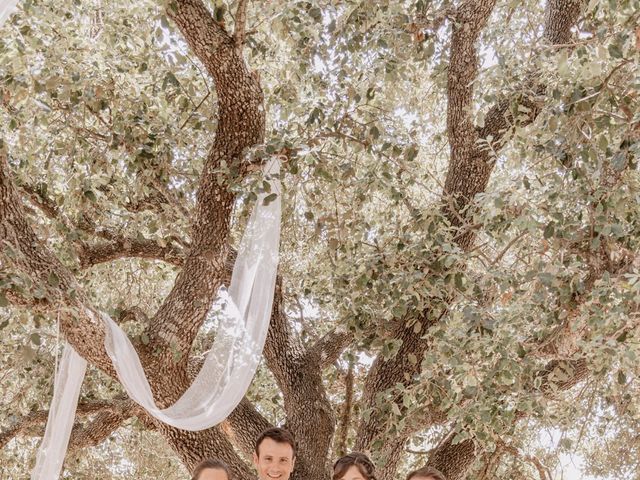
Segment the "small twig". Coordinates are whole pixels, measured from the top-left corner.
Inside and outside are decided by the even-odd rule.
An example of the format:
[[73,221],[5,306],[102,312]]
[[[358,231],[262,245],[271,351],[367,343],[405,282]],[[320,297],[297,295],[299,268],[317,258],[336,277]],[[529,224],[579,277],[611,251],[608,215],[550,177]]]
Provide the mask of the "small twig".
[[184,128],[187,123],[197,111],[201,106],[208,98],[210,94],[210,91],[208,91],[204,98],[200,101],[200,102],[192,111],[188,117],[183,123],[180,128],[181,131]]
[[545,466],[536,456],[530,455],[522,455],[516,447],[506,444],[500,440],[499,444],[506,452],[511,453],[514,457],[527,462],[533,464],[539,474],[541,480],[546,480],[551,479],[551,475],[548,467]]
[[238,0],[238,6],[236,11],[235,20],[235,27],[233,36],[234,42],[237,48],[241,48],[244,43],[246,34],[246,13],[248,0]]
[[496,257],[491,263],[491,266],[493,266],[500,261],[503,257],[514,244],[519,240],[528,234],[528,232],[524,231],[519,235],[513,238]]

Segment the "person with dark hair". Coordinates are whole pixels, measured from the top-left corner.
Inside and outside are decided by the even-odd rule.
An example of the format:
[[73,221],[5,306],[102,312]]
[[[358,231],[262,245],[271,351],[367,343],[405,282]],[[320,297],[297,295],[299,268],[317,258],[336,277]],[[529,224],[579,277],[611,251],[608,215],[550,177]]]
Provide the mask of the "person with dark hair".
[[438,470],[432,467],[425,466],[419,469],[415,470],[411,472],[407,475],[406,480],[446,480],[446,477]]
[[260,480],[288,480],[294,467],[295,463],[296,447],[294,438],[291,433],[284,429],[280,428],[270,428],[260,434],[255,443],[255,451],[253,455],[253,460]]
[[192,480],[229,480],[230,477],[227,465],[222,461],[215,459],[205,459],[196,466],[193,472]]
[[375,468],[373,463],[365,454],[358,452],[353,452],[340,458],[334,463],[332,480],[376,480],[375,475]]

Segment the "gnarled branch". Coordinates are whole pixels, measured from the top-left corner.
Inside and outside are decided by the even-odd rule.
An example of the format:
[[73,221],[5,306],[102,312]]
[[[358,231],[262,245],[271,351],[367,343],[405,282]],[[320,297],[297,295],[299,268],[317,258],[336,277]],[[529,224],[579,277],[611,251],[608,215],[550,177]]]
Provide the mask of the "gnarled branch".
[[[242,151],[263,141],[265,122],[262,92],[256,77],[249,72],[232,38],[213,17],[201,0],[178,0],[169,4],[166,12],[179,28],[188,44],[215,81],[219,110],[219,119],[214,141],[204,165],[198,190],[190,251],[170,293],[152,320],[148,331],[152,348],[168,353],[157,356],[152,368],[173,385],[182,384],[177,388],[170,388],[172,400],[176,399],[186,385],[184,376],[177,382],[169,372],[183,370],[193,341],[208,311],[214,296],[225,275],[225,261],[229,251],[229,223],[234,197],[224,181],[220,181],[218,170],[225,162],[234,172],[243,173],[240,163]],[[182,359],[176,364],[172,363],[176,352]]]
[[161,260],[176,266],[182,266],[184,259],[184,254],[182,250],[170,243],[164,246],[158,244],[155,240],[119,238],[115,238],[112,242],[92,245],[83,244],[79,250],[79,256],[82,269],[102,263],[112,261],[117,259],[134,257],[155,260]]
[[[449,167],[446,178],[443,195],[452,200],[452,204],[445,211],[450,222],[455,226],[461,226],[460,217],[464,218],[464,210],[475,195],[485,189],[493,166],[483,156],[479,155],[478,137],[473,122],[472,109],[474,81],[478,73],[478,58],[476,44],[480,33],[485,26],[496,0],[464,1],[457,10],[452,36],[448,80],[447,132],[451,151]],[[457,240],[461,247],[466,249],[470,246],[474,236],[472,232],[468,232]]]
[[[80,417],[94,415],[100,416],[105,415],[111,419],[111,425],[114,425],[109,432],[113,431],[126,419],[137,414],[140,408],[133,402],[127,399],[119,399],[117,400],[111,400],[82,402],[77,405],[76,415]],[[15,424],[0,434],[0,449],[4,448],[9,441],[15,437],[20,435],[39,436],[43,434],[45,424],[49,414],[49,410],[41,410],[32,413],[14,422]],[[76,438],[75,443],[77,447],[85,446],[81,440],[91,438],[91,433],[87,430],[84,434]],[[74,434],[85,428],[79,424],[74,427]],[[116,426],[114,422],[116,418],[119,420]],[[91,445],[96,445],[99,441]],[[72,439],[71,444],[74,444]]]
[[353,342],[354,336],[352,332],[335,330],[332,330],[319,339],[315,344],[309,347],[305,355],[308,361],[323,368],[330,366],[338,359],[345,348]]

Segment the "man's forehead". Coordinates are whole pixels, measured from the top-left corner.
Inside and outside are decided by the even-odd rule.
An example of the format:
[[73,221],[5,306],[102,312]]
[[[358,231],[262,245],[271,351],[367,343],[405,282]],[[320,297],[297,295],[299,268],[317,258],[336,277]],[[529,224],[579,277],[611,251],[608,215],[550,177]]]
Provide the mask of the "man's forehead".
[[285,442],[278,442],[270,438],[265,438],[258,447],[258,456],[271,456],[287,458],[293,458],[293,448],[289,443]]

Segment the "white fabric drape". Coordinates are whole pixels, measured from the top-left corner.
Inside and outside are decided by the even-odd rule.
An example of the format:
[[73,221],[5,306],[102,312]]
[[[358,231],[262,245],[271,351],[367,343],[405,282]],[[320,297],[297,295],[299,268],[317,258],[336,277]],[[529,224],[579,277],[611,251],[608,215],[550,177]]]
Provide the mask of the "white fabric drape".
[[0,0],[0,27],[4,22],[14,10],[18,0]]
[[87,363],[70,345],[66,343],[54,383],[54,393],[50,409],[44,436],[36,460],[36,465],[32,473],[32,479],[52,479],[57,478],[62,467],[74,422],[80,389],[84,378]]
[[[215,341],[193,383],[176,403],[165,409],[158,409],[136,351],[127,336],[108,315],[99,314],[106,331],[105,348],[114,365],[119,379],[130,397],[157,419],[175,427],[186,430],[200,430],[208,428],[224,420],[242,399],[255,373],[265,341],[273,302],[278,260],[281,211],[279,173],[279,161],[273,160],[266,165],[265,172],[276,177],[270,178],[271,190],[279,195],[266,206],[263,201],[267,193],[259,195],[239,247],[228,292],[222,287],[219,292],[218,301],[208,315],[216,317],[218,324]],[[35,480],[53,480],[59,477],[74,420],[74,416],[86,363],[67,343],[54,387],[54,397],[43,440],[31,478]]]

